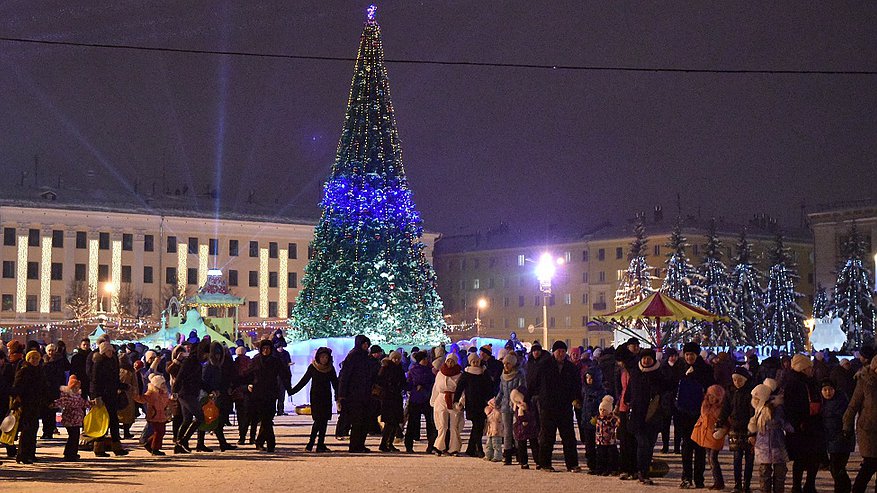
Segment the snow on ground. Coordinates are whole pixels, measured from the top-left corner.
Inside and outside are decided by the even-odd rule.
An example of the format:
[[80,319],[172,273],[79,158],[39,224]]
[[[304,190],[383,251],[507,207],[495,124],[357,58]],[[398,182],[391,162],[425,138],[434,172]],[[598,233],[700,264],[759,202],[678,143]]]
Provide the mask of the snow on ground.
[[[165,441],[166,457],[152,457],[132,440],[123,442],[133,452],[126,457],[95,458],[91,452],[81,452],[82,460],[76,463],[61,462],[65,432],[56,440],[38,442],[38,463],[30,466],[17,464],[12,460],[0,458],[0,491],[18,491],[39,492],[59,488],[66,493],[107,491],[142,492],[241,493],[240,489],[260,492],[317,490],[369,492],[410,491],[420,485],[436,492],[436,486],[454,482],[467,491],[549,491],[545,488],[561,488],[553,491],[577,491],[584,487],[605,493],[628,493],[632,490],[661,492],[678,491],[681,467],[679,455],[656,454],[656,459],[669,460],[671,471],[666,478],[656,478],[656,486],[644,487],[633,481],[563,472],[549,473],[465,457],[436,457],[423,454],[384,454],[376,452],[379,437],[370,437],[367,444],[375,453],[353,455],[345,453],[347,443],[338,441],[332,435],[335,423],[330,423],[327,445],[333,452],[326,454],[307,453],[303,450],[312,424],[307,416],[285,416],[276,419],[277,451],[273,455],[257,451],[250,445],[220,453],[215,438],[208,436],[207,445],[217,451],[174,456]],[[726,450],[721,458],[728,492],[733,486],[731,458]],[[820,471],[817,484],[818,491],[827,492],[833,489],[828,471]],[[559,441],[555,448],[555,467],[564,469]],[[226,434],[237,439],[237,430],[226,426]],[[849,469],[853,478],[858,466],[857,457]],[[425,441],[415,443],[415,451],[425,450]],[[758,472],[756,467],[752,489],[757,490]],[[707,486],[713,483],[707,466]],[[580,454],[584,468],[584,450],[580,445]],[[139,431],[142,421],[134,429]]]

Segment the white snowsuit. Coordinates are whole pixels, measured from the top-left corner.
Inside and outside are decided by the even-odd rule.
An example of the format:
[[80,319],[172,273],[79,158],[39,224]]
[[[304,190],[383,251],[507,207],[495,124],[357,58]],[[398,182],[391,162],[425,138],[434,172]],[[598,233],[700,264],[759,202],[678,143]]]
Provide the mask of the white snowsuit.
[[[448,400],[453,401],[453,394],[456,390],[457,385],[461,372],[451,377],[445,375],[440,371],[436,376],[431,397],[431,404],[434,410],[434,419],[438,434],[433,446],[438,450],[445,451],[445,444],[449,432],[450,434],[449,448],[445,452],[452,453],[458,453],[461,448],[461,431],[463,423],[462,418],[462,409],[452,403],[450,407],[446,404]],[[450,399],[445,398],[450,393]]]

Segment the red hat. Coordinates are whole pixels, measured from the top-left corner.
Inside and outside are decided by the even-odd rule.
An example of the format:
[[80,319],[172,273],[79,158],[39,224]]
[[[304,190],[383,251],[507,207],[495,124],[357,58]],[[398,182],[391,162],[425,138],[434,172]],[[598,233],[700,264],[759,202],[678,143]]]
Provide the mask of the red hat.
[[67,387],[72,388],[80,387],[80,382],[75,374],[71,374],[68,380]]
[[144,366],[144,365],[143,361],[139,360],[136,360],[133,365],[133,368],[137,371],[141,370]]

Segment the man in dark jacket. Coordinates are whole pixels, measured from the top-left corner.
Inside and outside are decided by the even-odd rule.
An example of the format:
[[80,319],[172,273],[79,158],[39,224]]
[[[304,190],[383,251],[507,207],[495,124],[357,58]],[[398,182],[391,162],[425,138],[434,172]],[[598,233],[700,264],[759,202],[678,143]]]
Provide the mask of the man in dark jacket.
[[484,344],[480,349],[481,366],[485,369],[485,373],[489,376],[493,385],[492,394],[496,395],[499,389],[500,379],[503,372],[503,364],[493,357],[492,352],[492,347]]
[[793,462],[792,486],[791,491],[795,493],[816,493],[815,481],[819,466],[819,455],[825,443],[821,422],[821,416],[816,409],[821,401],[821,397],[812,378],[813,372],[813,362],[807,355],[797,354],[791,359],[791,370],[785,379],[784,400],[785,418],[795,431],[786,435],[786,443],[790,458]]
[[[111,436],[111,447],[114,455],[127,455],[127,451],[121,447],[121,437],[119,433],[118,406],[118,394],[121,389],[119,369],[119,363],[114,347],[106,340],[99,345],[98,352],[92,356],[93,364],[91,370],[91,396],[103,402],[109,415],[109,429]],[[94,451],[96,456],[103,457],[107,456],[102,440],[96,440],[94,444]]]
[[[274,355],[284,364],[291,369],[292,363],[290,354],[286,349],[286,343],[284,339],[282,342],[275,342],[275,348]],[[284,416],[288,414],[285,411],[285,390],[281,382],[278,382],[278,391],[279,395],[277,401],[277,416]]]
[[701,405],[707,388],[715,383],[713,375],[713,369],[700,357],[701,346],[693,341],[683,345],[683,357],[687,366],[684,375],[680,378],[676,399],[676,433],[683,437],[682,446],[682,463],[683,469],[680,489],[704,488],[704,474],[706,463],[706,451],[691,439],[691,435],[701,411]]
[[184,358],[176,375],[173,384],[172,391],[176,394],[183,420],[180,429],[178,440],[174,448],[174,453],[190,453],[189,440],[204,420],[203,410],[199,399],[201,390],[204,386],[202,378],[202,364],[209,354],[209,341],[206,348],[202,346],[199,352],[199,345],[192,345],[188,356]]
[[735,486],[733,491],[748,492],[750,488],[754,465],[754,450],[747,439],[749,435],[748,426],[750,418],[754,415],[754,409],[751,404],[751,393],[755,386],[750,372],[744,366],[738,366],[732,375],[732,385],[728,387],[726,398],[716,424],[716,429],[728,429],[729,447],[733,456],[733,463]]
[[[664,352],[665,356],[660,368],[661,372],[668,384],[668,390],[662,397],[662,404],[666,403],[669,404],[675,400],[675,395],[679,383],[685,370],[685,364],[681,361],[677,350],[673,348],[669,348]],[[674,419],[675,414],[675,405],[666,405],[662,423],[661,434],[663,446],[662,453],[669,453],[670,435],[671,425]],[[677,425],[677,431],[674,435],[673,440],[674,445],[673,452],[675,455],[681,453],[681,448],[682,436],[678,431],[678,423]]]
[[407,389],[409,393],[408,408],[408,418],[404,441],[407,453],[413,453],[413,441],[420,438],[421,414],[426,418],[427,438],[427,454],[432,453],[437,432],[434,422],[433,409],[430,405],[430,398],[435,379],[430,359],[426,350],[413,353],[414,364],[410,368],[407,375]]
[[341,368],[338,393],[339,407],[348,415],[351,426],[349,449],[350,453],[371,452],[365,446],[365,442],[368,431],[368,423],[372,408],[372,390],[378,367],[369,355],[370,340],[364,335],[355,336],[355,347],[347,354]]
[[[47,403],[50,404],[60,397],[60,387],[67,383],[67,377],[66,372],[70,369],[70,365],[66,357],[58,353],[57,346],[53,344],[46,345],[46,354],[44,358],[43,370],[47,383]],[[42,439],[52,439],[57,430],[55,418],[57,409],[48,405],[41,411],[42,431]]]
[[529,395],[539,395],[540,417],[541,422],[539,443],[540,445],[539,464],[544,471],[554,471],[552,464],[552,456],[557,434],[561,437],[566,468],[570,472],[581,472],[578,461],[577,443],[573,424],[574,420],[574,408],[581,407],[581,387],[577,368],[566,358],[567,346],[563,341],[556,341],[552,347],[552,357],[546,359],[539,368],[533,388],[528,389]]
[[256,448],[271,453],[275,451],[276,441],[273,426],[273,422],[276,412],[276,403],[279,393],[278,382],[288,394],[292,394],[290,367],[274,355],[274,346],[271,341],[266,339],[259,344],[259,353],[253,360],[250,366],[249,371],[253,378],[252,389],[252,401],[257,410],[260,421],[259,433],[256,439]]
[[81,385],[81,393],[82,397],[87,399],[89,395],[89,385],[90,381],[86,373],[86,361],[92,353],[90,346],[90,340],[84,337],[80,342],[79,346],[72,356],[70,363],[70,373],[76,375]]
[[641,483],[649,485],[654,484],[649,477],[649,471],[653,455],[654,448],[662,421],[660,399],[668,387],[667,382],[660,370],[654,349],[644,349],[639,352],[639,362],[630,369],[630,379],[625,397],[630,409],[629,427],[636,439],[637,469],[637,477]]

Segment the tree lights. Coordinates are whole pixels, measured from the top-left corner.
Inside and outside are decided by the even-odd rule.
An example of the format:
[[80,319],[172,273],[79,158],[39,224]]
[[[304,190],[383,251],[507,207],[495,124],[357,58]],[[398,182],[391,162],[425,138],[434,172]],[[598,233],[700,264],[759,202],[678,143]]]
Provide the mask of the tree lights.
[[765,297],[766,315],[767,324],[762,345],[777,348],[784,348],[789,346],[792,351],[803,351],[805,347],[805,329],[803,323],[803,312],[796,300],[802,295],[795,290],[794,282],[798,277],[782,235],[777,235],[774,246],[770,253],[772,264],[768,277],[768,284]]
[[752,245],[747,238],[745,229],[741,234],[736,246],[735,265],[730,277],[730,285],[732,292],[733,311],[732,316],[740,323],[748,341],[754,344],[759,344],[763,342],[764,336],[763,329],[765,321],[764,293],[759,283],[761,275],[757,268],[752,263]]
[[848,349],[858,349],[864,345],[873,343],[875,326],[877,319],[877,314],[872,295],[871,275],[863,264],[862,259],[866,253],[864,243],[854,222],[842,247],[846,261],[838,274],[834,290],[834,312],[842,321],[841,326],[847,336]]

